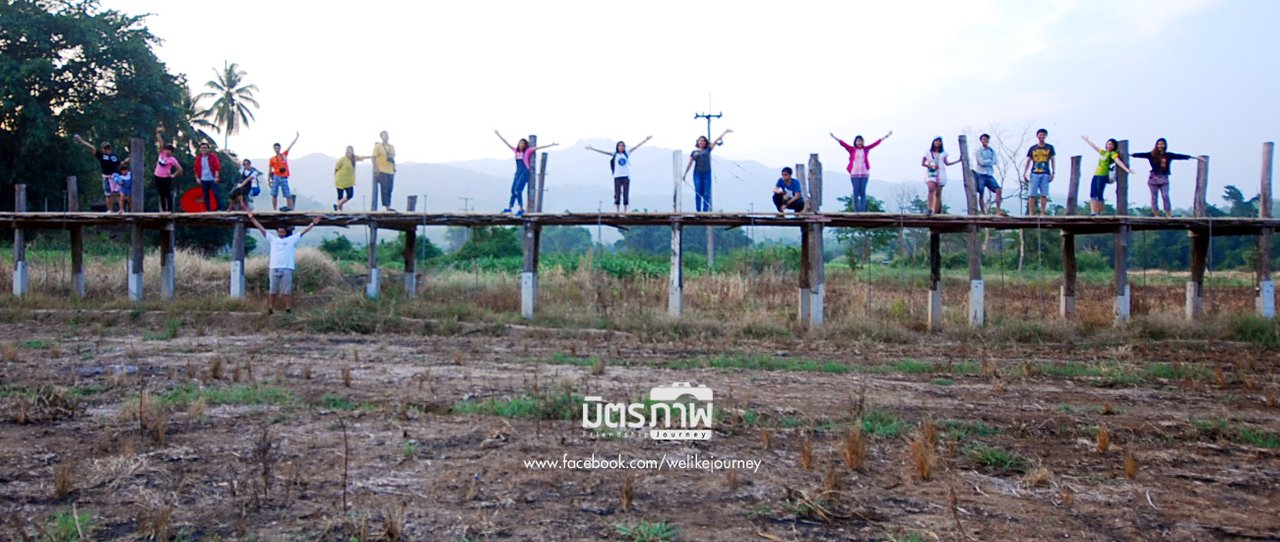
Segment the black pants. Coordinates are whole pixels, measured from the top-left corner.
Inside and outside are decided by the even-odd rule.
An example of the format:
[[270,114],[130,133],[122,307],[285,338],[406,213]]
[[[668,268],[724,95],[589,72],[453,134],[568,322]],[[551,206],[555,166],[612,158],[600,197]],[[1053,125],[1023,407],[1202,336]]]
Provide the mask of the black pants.
[[785,203],[785,208],[798,212],[803,211],[804,207],[804,203],[803,199],[798,199],[790,204],[786,204],[788,198],[783,194],[779,194],[775,193],[773,196],[773,202],[778,211],[782,213]]
[[159,197],[160,212],[172,212],[174,204],[173,195],[173,179],[165,177],[155,177],[155,184]]
[[629,188],[630,182],[629,177],[618,177],[614,179],[614,202],[615,206],[620,204],[629,206]]

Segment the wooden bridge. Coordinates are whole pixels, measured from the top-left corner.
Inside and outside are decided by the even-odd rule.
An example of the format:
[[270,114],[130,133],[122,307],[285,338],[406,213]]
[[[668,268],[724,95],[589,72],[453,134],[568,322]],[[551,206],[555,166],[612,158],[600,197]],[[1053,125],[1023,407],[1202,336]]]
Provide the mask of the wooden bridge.
[[[822,326],[825,288],[822,233],[825,228],[910,228],[929,229],[930,279],[928,319],[931,329],[942,325],[940,234],[966,234],[970,287],[967,310],[970,326],[984,325],[984,291],[979,234],[980,229],[1059,230],[1062,236],[1063,282],[1060,292],[1060,314],[1066,319],[1075,315],[1076,275],[1075,235],[1114,234],[1114,312],[1117,323],[1127,322],[1131,314],[1127,264],[1130,232],[1148,230],[1186,230],[1192,239],[1190,279],[1186,286],[1186,318],[1196,318],[1203,314],[1203,288],[1211,236],[1254,236],[1258,239],[1256,312],[1269,319],[1275,316],[1275,291],[1271,276],[1270,237],[1280,222],[1271,216],[1272,143],[1264,143],[1258,218],[1207,217],[1208,160],[1198,161],[1193,216],[1173,218],[1138,217],[1128,215],[1128,174],[1118,171],[1116,216],[1078,216],[1077,201],[1081,172],[1081,156],[1071,157],[1065,216],[999,216],[979,214],[966,139],[960,135],[959,142],[965,177],[966,214],[955,215],[822,212],[822,165],[815,154],[794,169],[806,196],[806,209],[799,213],[681,213],[680,167],[684,156],[677,151],[673,157],[673,213],[541,213],[547,158],[544,152],[529,189],[530,212],[520,217],[501,214],[416,212],[417,196],[409,196],[405,212],[264,212],[254,214],[266,227],[305,225],[320,216],[320,225],[370,228],[368,296],[375,299],[380,293],[380,273],[375,251],[379,229],[405,232],[404,285],[408,296],[417,294],[416,243],[421,226],[514,226],[522,228],[524,261],[521,279],[522,315],[531,319],[535,312],[540,239],[542,227],[603,225],[623,229],[642,226],[671,227],[671,263],[668,311],[673,318],[681,316],[683,283],[681,238],[684,228],[761,226],[798,228],[802,231],[801,270],[799,280],[799,320],[809,328]],[[15,213],[0,213],[0,224],[15,229],[13,295],[27,294],[26,231],[40,229],[70,231],[72,258],[72,292],[80,297],[84,295],[83,232],[85,227],[122,226],[131,229],[128,287],[130,299],[142,300],[143,231],[160,230],[161,298],[171,298],[174,293],[174,231],[180,227],[225,227],[234,228],[230,269],[230,296],[245,296],[244,264],[247,215],[239,212],[179,213],[102,213],[78,212],[75,177],[68,178],[68,212],[26,212],[25,185],[16,185]],[[142,201],[142,182],[134,183],[134,201]],[[1119,142],[1122,159],[1128,161],[1128,141]]]

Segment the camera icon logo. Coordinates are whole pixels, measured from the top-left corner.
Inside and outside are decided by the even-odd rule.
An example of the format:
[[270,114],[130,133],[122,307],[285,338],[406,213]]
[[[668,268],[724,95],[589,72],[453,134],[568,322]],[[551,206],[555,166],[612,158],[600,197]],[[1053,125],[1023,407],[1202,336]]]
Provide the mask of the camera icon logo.
[[687,382],[675,382],[666,386],[659,386],[651,388],[649,395],[649,400],[654,401],[667,402],[674,401],[686,396],[691,396],[695,401],[702,402],[712,402],[714,397],[714,391],[704,385],[693,386]]

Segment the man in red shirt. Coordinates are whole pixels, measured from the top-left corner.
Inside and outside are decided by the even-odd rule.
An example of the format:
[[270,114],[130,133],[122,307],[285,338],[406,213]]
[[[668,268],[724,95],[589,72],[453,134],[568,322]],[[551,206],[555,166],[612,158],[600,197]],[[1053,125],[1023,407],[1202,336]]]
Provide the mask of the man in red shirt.
[[217,193],[216,184],[219,178],[221,167],[220,161],[216,153],[212,152],[210,146],[206,141],[199,144],[199,153],[195,160],[194,172],[197,179],[200,183],[205,206],[207,212],[216,210],[216,201]]

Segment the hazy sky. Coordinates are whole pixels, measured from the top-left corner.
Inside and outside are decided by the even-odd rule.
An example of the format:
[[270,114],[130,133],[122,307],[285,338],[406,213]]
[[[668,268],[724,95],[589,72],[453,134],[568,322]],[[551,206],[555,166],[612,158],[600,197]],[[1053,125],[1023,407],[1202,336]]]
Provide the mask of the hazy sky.
[[[105,0],[104,7],[151,14],[148,25],[164,42],[158,53],[171,69],[202,85],[226,59],[239,64],[259,87],[257,121],[229,145],[246,156],[266,156],[273,141],[288,142],[295,129],[303,133],[295,152],[337,154],[349,143],[367,154],[379,130],[388,129],[403,161],[441,162],[508,155],[491,131],[498,127],[509,139],[532,133],[566,145],[585,138],[637,140],[651,133],[657,146],[688,149],[706,126],[692,115],[710,107],[725,114],[713,129],[734,128],[720,156],[780,166],[805,160],[818,151],[829,171],[842,173],[847,156],[826,134],[875,138],[892,129],[895,136],[871,155],[873,179],[920,182],[920,157],[934,135],[944,135],[951,151],[963,130],[987,131],[994,123],[1012,129],[1046,126],[1062,158],[1087,151],[1080,137],[1131,139],[1134,149],[1148,150],[1156,137],[1168,137],[1172,151],[1212,155],[1210,197],[1216,199],[1224,184],[1238,183],[1256,191],[1261,143],[1280,136],[1280,109],[1277,105],[1280,1],[1220,0],[877,2],[834,1],[632,2],[565,1],[535,2],[354,2]],[[1174,196],[1189,197],[1194,165],[1174,169]],[[1145,201],[1145,190],[1136,190],[1134,201]]]

